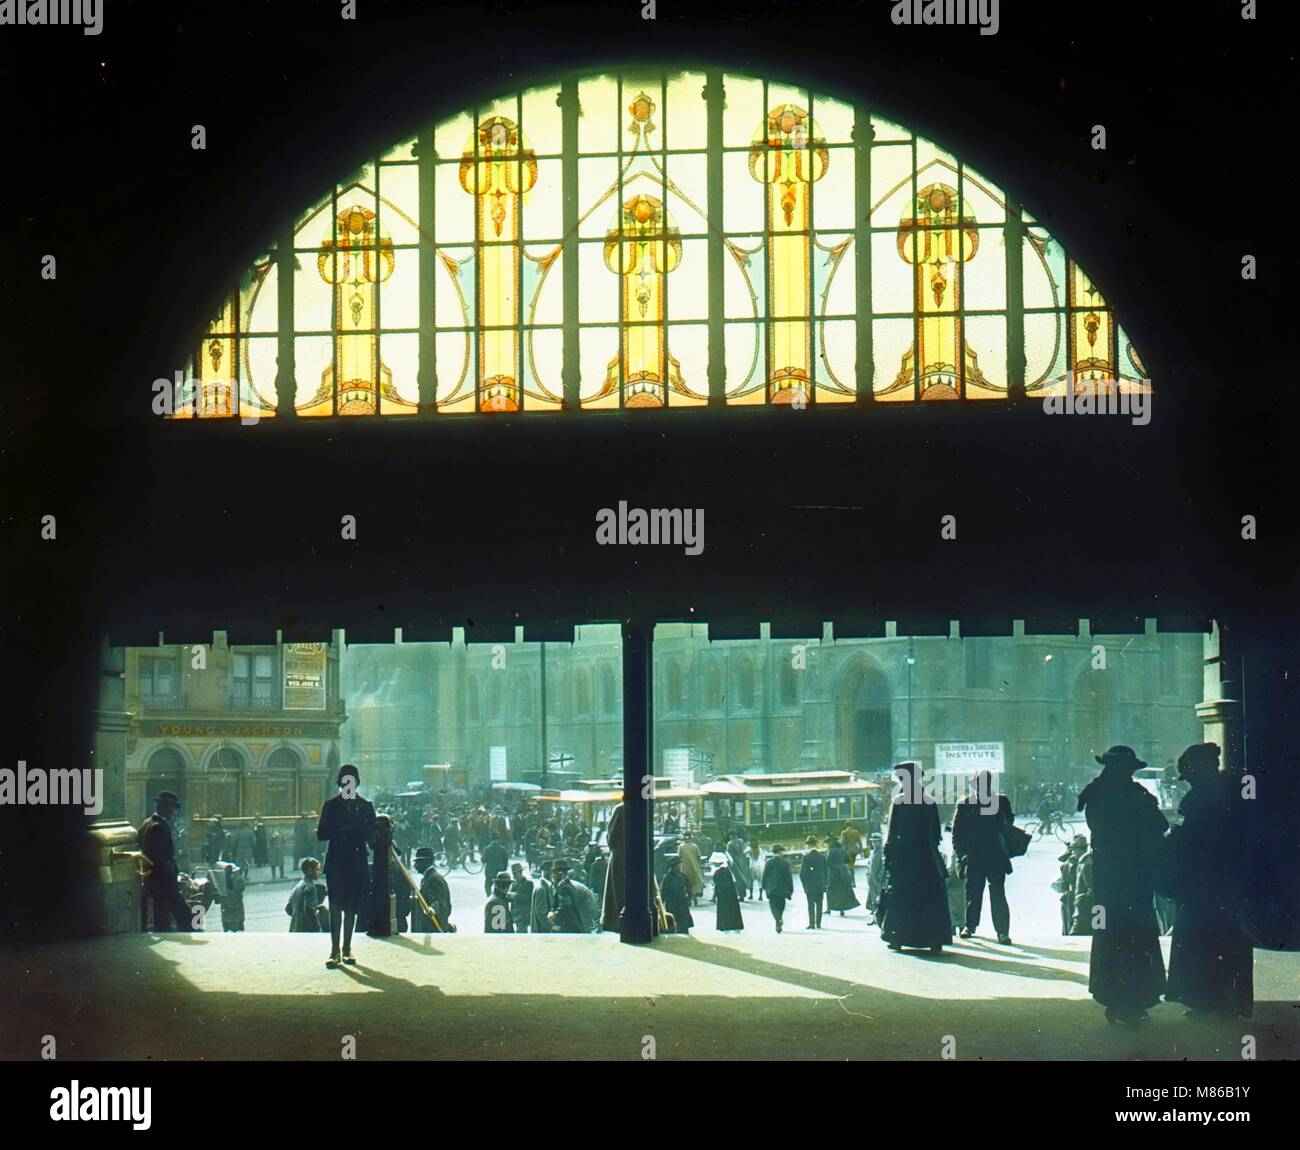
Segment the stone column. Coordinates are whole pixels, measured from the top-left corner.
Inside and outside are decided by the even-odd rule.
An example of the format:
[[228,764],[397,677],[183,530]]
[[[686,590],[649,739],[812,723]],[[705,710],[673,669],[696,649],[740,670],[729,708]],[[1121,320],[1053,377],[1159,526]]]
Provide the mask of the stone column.
[[653,798],[643,798],[644,777],[654,775],[652,762],[653,704],[653,623],[639,620],[625,622],[622,630],[623,697],[623,770],[625,857],[625,902],[620,923],[620,940],[626,943],[648,943],[653,937]]
[[79,919],[84,933],[96,935],[139,931],[141,927],[141,885],[138,860],[127,852],[138,851],[137,831],[126,818],[126,736],[134,716],[125,709],[125,648],[111,646],[106,635],[101,637],[99,654],[100,676],[96,724],[90,766],[100,771],[103,808],[87,828],[86,850],[88,867],[93,868],[96,880],[85,887],[85,902]]
[[377,815],[371,881],[365,921],[365,931],[369,936],[377,938],[388,937],[393,933],[393,915],[394,901],[390,893],[390,877],[392,830],[389,816],[382,814]]
[[1222,769],[1230,773],[1238,773],[1244,768],[1241,693],[1241,654],[1231,634],[1225,634],[1216,621],[1204,639],[1203,701],[1196,706],[1196,713],[1203,725],[1203,741],[1217,743],[1222,750]]

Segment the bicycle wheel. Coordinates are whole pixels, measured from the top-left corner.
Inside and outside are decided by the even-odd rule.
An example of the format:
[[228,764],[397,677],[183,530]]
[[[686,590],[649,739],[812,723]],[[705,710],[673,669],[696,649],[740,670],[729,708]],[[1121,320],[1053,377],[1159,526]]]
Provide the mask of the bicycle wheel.
[[1036,840],[1041,838],[1041,824],[1037,822],[1029,822],[1024,825],[1025,832],[1031,836],[1031,838]]
[[1068,845],[1072,840],[1074,836],[1074,830],[1072,824],[1062,819],[1054,828],[1054,832],[1059,841]]
[[484,865],[481,858],[476,858],[466,855],[463,859],[461,864],[463,868],[468,874],[475,875],[482,873]]

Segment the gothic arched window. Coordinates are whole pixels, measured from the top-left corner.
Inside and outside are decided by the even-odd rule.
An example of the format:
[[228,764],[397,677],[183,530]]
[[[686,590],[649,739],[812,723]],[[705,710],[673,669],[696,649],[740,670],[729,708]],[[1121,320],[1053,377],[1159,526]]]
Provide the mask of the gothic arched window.
[[601,695],[601,709],[603,714],[610,715],[617,713],[618,709],[618,703],[617,680],[613,668],[607,665],[602,668],[600,673]]
[[591,679],[589,671],[584,668],[577,668],[574,677],[574,699],[575,715],[579,717],[587,717],[591,712]]
[[709,404],[795,406],[929,400],[1008,400],[1072,386],[1120,393],[1149,390],[1144,368],[1096,285],[1035,219],[993,182],[936,144],[862,106],[769,79],[711,72],[646,70],[566,79],[469,108],[372,157],[281,230],[267,253],[222,294],[173,405],[177,416],[270,418],[288,406],[302,417],[687,407]]

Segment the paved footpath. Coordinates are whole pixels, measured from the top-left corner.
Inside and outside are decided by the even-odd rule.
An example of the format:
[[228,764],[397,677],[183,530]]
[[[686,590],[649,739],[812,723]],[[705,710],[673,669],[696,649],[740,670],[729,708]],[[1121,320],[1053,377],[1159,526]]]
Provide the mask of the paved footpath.
[[5,986],[0,1058],[38,1058],[42,1034],[57,1035],[61,1059],[338,1059],[342,1035],[356,1035],[359,1058],[641,1059],[646,1036],[654,1037],[657,1058],[937,1059],[949,1035],[958,1059],[1240,1059],[1243,1036],[1253,1036],[1259,1059],[1300,1058],[1300,955],[1256,952],[1256,1016],[1249,1022],[1217,1024],[1188,1020],[1177,1005],[1161,1005],[1141,1030],[1109,1026],[1086,990],[1088,938],[1023,937],[1007,948],[979,938],[957,944],[940,956],[890,952],[870,933],[794,931],[662,938],[649,947],[622,946],[613,935],[358,937],[359,967],[326,970],[320,936],[280,934],[125,935],[0,950],[0,985]]

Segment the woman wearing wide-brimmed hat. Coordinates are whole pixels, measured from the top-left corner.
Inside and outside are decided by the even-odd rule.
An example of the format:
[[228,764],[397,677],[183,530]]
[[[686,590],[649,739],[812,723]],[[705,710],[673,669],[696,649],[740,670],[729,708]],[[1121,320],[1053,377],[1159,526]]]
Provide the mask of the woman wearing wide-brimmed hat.
[[1212,742],[1189,746],[1178,759],[1178,776],[1191,786],[1179,807],[1183,822],[1170,833],[1172,872],[1176,875],[1175,912],[1166,1001],[1183,1003],[1191,1014],[1250,1017],[1253,1009],[1253,945],[1240,924],[1239,909],[1243,901],[1241,866],[1244,841],[1239,783],[1219,771],[1220,747]]
[[893,768],[901,785],[891,804],[887,837],[884,849],[884,873],[879,915],[881,935],[891,949],[920,948],[937,952],[952,941],[953,932],[946,890],[947,868],[939,851],[942,832],[937,807],[921,783],[921,764],[907,761]]
[[1093,929],[1089,989],[1095,1000],[1106,1007],[1107,1021],[1128,1024],[1144,1020],[1148,1008],[1157,1004],[1165,988],[1165,972],[1154,903],[1155,871],[1167,824],[1154,795],[1131,777],[1144,764],[1128,746],[1114,746],[1095,758],[1104,769],[1080,794],[1077,807],[1084,812],[1091,834],[1094,904],[1090,912]]

